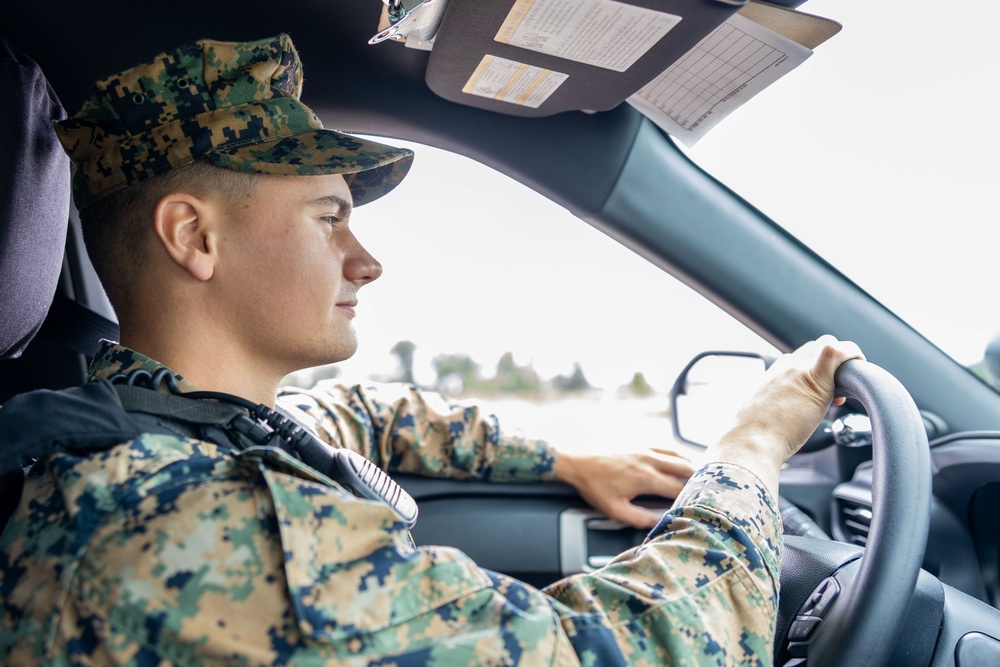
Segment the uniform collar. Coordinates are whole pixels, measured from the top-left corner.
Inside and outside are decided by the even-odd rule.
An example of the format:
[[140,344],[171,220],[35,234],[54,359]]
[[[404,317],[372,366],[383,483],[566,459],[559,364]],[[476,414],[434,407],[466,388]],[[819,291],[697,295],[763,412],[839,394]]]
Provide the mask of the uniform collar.
[[[120,373],[126,375],[137,370],[143,370],[151,374],[167,367],[137,351],[108,340],[101,340],[98,349],[89,369],[89,374],[92,379],[107,378]],[[171,371],[179,389],[183,392],[194,391],[198,388],[175,372]]]

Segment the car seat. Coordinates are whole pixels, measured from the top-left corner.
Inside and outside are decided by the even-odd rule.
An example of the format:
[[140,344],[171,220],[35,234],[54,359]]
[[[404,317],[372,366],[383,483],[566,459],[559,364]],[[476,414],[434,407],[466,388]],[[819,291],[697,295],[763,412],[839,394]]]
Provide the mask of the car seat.
[[[99,336],[117,337],[115,324],[87,310],[73,299],[72,268],[65,259],[67,247],[81,251],[78,233],[69,235],[71,215],[70,162],[53,131],[52,122],[66,116],[57,97],[37,64],[4,40],[0,39],[0,172],[0,318],[0,404],[16,393],[37,388],[59,388],[79,384],[84,380],[86,368],[85,352],[92,354]],[[23,484],[23,474],[16,470],[0,479],[0,531],[18,502]],[[4,456],[2,432],[0,433],[0,456]]]
[[70,164],[55,135],[51,122],[65,117],[65,112],[37,64],[0,39],[0,144],[5,147],[0,159],[0,280],[3,286],[3,316],[0,320],[0,359],[19,358],[40,329],[54,297],[62,263],[70,204]]

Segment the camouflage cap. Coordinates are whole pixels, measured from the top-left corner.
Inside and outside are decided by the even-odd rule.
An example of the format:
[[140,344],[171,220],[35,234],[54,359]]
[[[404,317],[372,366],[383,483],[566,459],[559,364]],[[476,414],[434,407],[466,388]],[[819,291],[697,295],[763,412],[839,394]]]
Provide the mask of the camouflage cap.
[[299,101],[302,87],[302,64],[289,36],[284,34],[254,42],[222,42],[203,40],[157,56],[154,60],[98,82],[96,91],[75,116],[55,124],[58,137],[77,166],[73,185],[76,204],[80,210],[108,194],[199,160],[224,168],[266,174],[289,175],[344,174],[357,206],[367,203],[390,191],[403,179],[412,161],[413,153],[324,128],[314,113]]

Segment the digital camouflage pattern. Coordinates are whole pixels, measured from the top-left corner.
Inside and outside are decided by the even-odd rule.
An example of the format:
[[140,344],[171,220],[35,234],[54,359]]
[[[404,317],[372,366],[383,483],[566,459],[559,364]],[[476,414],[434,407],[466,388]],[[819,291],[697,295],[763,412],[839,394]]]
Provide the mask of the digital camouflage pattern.
[[[389,472],[410,473],[433,477],[501,482],[532,482],[552,479],[555,455],[544,441],[502,433],[495,416],[484,413],[476,403],[448,401],[438,394],[419,391],[408,385],[370,384],[349,386],[323,381],[315,389],[283,388],[279,396],[278,405],[326,443],[356,451]],[[91,368],[92,377],[108,378],[118,373],[128,374],[136,370],[144,370],[152,375],[163,366],[143,354],[108,341],[101,341]],[[196,387],[180,375],[173,373],[180,391],[196,391]]]
[[[696,474],[647,540],[595,573],[572,576],[542,591],[478,567],[454,548],[410,546],[405,526],[387,506],[359,499],[282,451],[266,448],[230,451],[205,442],[161,435],[145,435],[87,458],[60,452],[34,466],[20,505],[0,541],[0,653],[9,665],[432,665],[770,665],[782,537],[775,504],[754,475],[732,464],[709,464]],[[485,429],[478,414],[432,410],[419,394],[404,394],[398,403],[384,404],[358,388],[339,395],[328,387],[289,395],[325,438],[375,454],[383,465],[489,478],[524,478],[531,466],[499,464],[506,441],[498,436],[492,451],[482,436],[467,446],[444,445],[441,433]],[[123,347],[105,345],[92,371],[103,376],[140,367],[155,371],[156,363]],[[438,451],[426,456],[414,451],[424,446]]]
[[74,177],[74,198],[80,210],[108,194],[197,160],[228,169],[278,175],[344,174],[358,207],[389,192],[403,179],[412,161],[413,153],[326,129],[316,115],[299,100],[302,88],[302,64],[288,34],[252,42],[222,42],[202,40],[159,55],[149,63],[132,68],[97,83],[97,90],[75,116],[55,124],[58,137],[78,168]]

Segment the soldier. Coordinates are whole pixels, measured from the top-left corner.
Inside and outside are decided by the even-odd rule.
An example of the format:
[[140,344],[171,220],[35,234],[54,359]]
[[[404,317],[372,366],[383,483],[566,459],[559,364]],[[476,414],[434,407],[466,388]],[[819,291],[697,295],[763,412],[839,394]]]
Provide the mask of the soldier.
[[[503,436],[494,419],[407,388],[390,397],[377,388],[325,386],[288,392],[274,411],[279,380],[293,370],[348,358],[357,346],[352,326],[359,290],[382,272],[348,227],[352,210],[395,188],[409,167],[412,153],[327,130],[301,101],[301,63],[287,35],[245,44],[199,41],[103,81],[77,115],[58,124],[57,133],[76,164],[74,190],[89,253],[120,319],[122,344],[103,343],[90,370],[95,381],[77,390],[20,397],[0,411],[0,426],[13,445],[40,455],[0,544],[0,651],[9,664],[364,665],[771,663],[782,533],[775,503],[779,467],[809,436],[833,399],[832,375],[841,361],[861,355],[855,346],[827,337],[779,360],[734,429],[713,447],[698,473],[673,454],[585,458],[558,453],[542,442]],[[478,567],[456,549],[411,544],[406,506],[372,496],[323,462],[346,450],[356,451],[386,470],[495,481],[563,479],[604,512],[641,526],[655,522],[628,501],[640,493],[680,494],[645,542],[594,573],[571,577],[541,591]],[[310,432],[338,450],[315,449]],[[236,402],[270,425],[263,429]],[[310,431],[282,418],[288,413]]]

